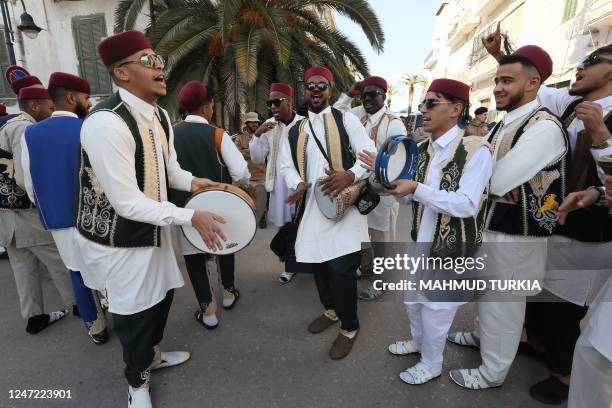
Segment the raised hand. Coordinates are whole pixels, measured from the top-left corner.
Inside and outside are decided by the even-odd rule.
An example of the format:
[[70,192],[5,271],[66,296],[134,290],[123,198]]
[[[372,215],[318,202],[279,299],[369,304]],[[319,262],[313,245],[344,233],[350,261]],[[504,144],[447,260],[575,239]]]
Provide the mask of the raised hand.
[[351,87],[347,92],[347,94],[348,96],[353,98],[360,95],[363,89],[362,83],[360,82],[354,82]]
[[263,134],[273,129],[277,126],[277,122],[274,120],[269,120],[265,122],[254,132],[254,136],[259,137]]
[[564,225],[567,217],[570,212],[581,208],[585,208],[595,203],[600,198],[600,192],[596,189],[588,189],[581,191],[575,192],[568,194],[555,213],[559,220],[559,224]]
[[488,53],[494,57],[498,62],[502,56],[501,48],[502,42],[502,38],[500,28],[500,22],[498,22],[497,26],[495,31],[487,36],[482,38],[482,42],[484,46]]

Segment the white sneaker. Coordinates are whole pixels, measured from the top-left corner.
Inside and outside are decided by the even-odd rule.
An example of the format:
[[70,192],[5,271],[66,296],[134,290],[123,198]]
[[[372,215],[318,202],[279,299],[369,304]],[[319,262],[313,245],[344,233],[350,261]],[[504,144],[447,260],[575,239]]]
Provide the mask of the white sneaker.
[[281,273],[278,279],[282,284],[286,284],[290,282],[293,278],[295,275],[295,273],[285,271]]
[[150,387],[147,385],[138,388],[134,388],[129,385],[128,392],[128,408],[153,408],[150,395]]
[[420,348],[415,344],[414,340],[410,339],[411,340],[400,340],[388,346],[388,350],[391,354],[398,355],[406,355],[416,353],[420,353]]
[[478,368],[474,369],[455,369],[449,371],[449,375],[453,382],[462,387],[475,390],[482,389],[492,388],[501,386],[503,383],[496,383],[490,382],[486,380]]
[[423,384],[431,380],[440,376],[441,372],[436,373],[432,373],[427,369],[423,363],[419,362],[414,366],[409,368],[403,372],[399,374],[400,379],[406,383],[413,385],[418,385]]
[[149,367],[149,370],[156,370],[181,364],[187,361],[190,357],[190,353],[182,351],[174,351],[170,352],[160,352],[161,358],[158,360],[154,360]]

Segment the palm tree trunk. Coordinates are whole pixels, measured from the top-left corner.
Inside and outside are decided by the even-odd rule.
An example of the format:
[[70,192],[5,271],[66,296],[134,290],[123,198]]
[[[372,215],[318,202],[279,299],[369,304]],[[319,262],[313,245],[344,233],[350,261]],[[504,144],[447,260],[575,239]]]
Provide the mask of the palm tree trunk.
[[149,0],[149,5],[150,19],[151,29],[154,29],[155,24],[154,5],[154,0]]
[[410,114],[412,110],[412,107],[414,95],[414,85],[412,84],[409,85],[408,102],[408,114]]

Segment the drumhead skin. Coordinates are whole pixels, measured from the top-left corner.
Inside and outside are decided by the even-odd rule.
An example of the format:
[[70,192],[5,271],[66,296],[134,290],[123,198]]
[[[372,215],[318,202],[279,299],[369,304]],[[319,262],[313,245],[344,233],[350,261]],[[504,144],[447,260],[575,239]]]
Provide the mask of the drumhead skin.
[[398,135],[389,137],[380,148],[376,158],[375,167],[375,172],[376,180],[386,188],[389,189],[395,188],[391,183],[396,180],[401,179],[412,180],[415,176],[418,164],[419,151],[416,142],[412,139],[402,135]]
[[404,143],[399,143],[395,146],[396,148],[395,153],[390,156],[387,166],[387,178],[390,182],[394,181],[399,178],[403,171],[406,165],[406,148]]
[[242,197],[241,193],[224,188],[212,188],[195,195],[186,203],[185,208],[210,212],[225,218],[226,224],[218,224],[228,239],[224,243],[224,248],[219,251],[213,251],[205,244],[197,230],[190,226],[182,226],[183,233],[188,241],[196,248],[204,252],[216,255],[225,255],[237,252],[249,245],[255,235],[257,226],[254,210],[250,197]]
[[327,195],[324,194],[320,185],[316,185],[314,189],[314,193],[316,202],[318,207],[325,217],[331,219],[335,219],[337,214],[337,207],[336,200],[335,196]]

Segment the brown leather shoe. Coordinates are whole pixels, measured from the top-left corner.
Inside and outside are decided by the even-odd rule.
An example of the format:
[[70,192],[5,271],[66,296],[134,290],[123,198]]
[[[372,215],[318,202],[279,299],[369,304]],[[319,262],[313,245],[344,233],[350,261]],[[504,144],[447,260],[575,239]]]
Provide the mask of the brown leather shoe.
[[308,327],[308,331],[313,334],[321,333],[322,332],[333,325],[340,320],[335,320],[328,318],[324,313],[311,322]]
[[330,358],[334,360],[338,360],[345,357],[349,354],[351,350],[358,333],[352,338],[347,337],[341,333],[339,333],[334,342],[329,352]]

